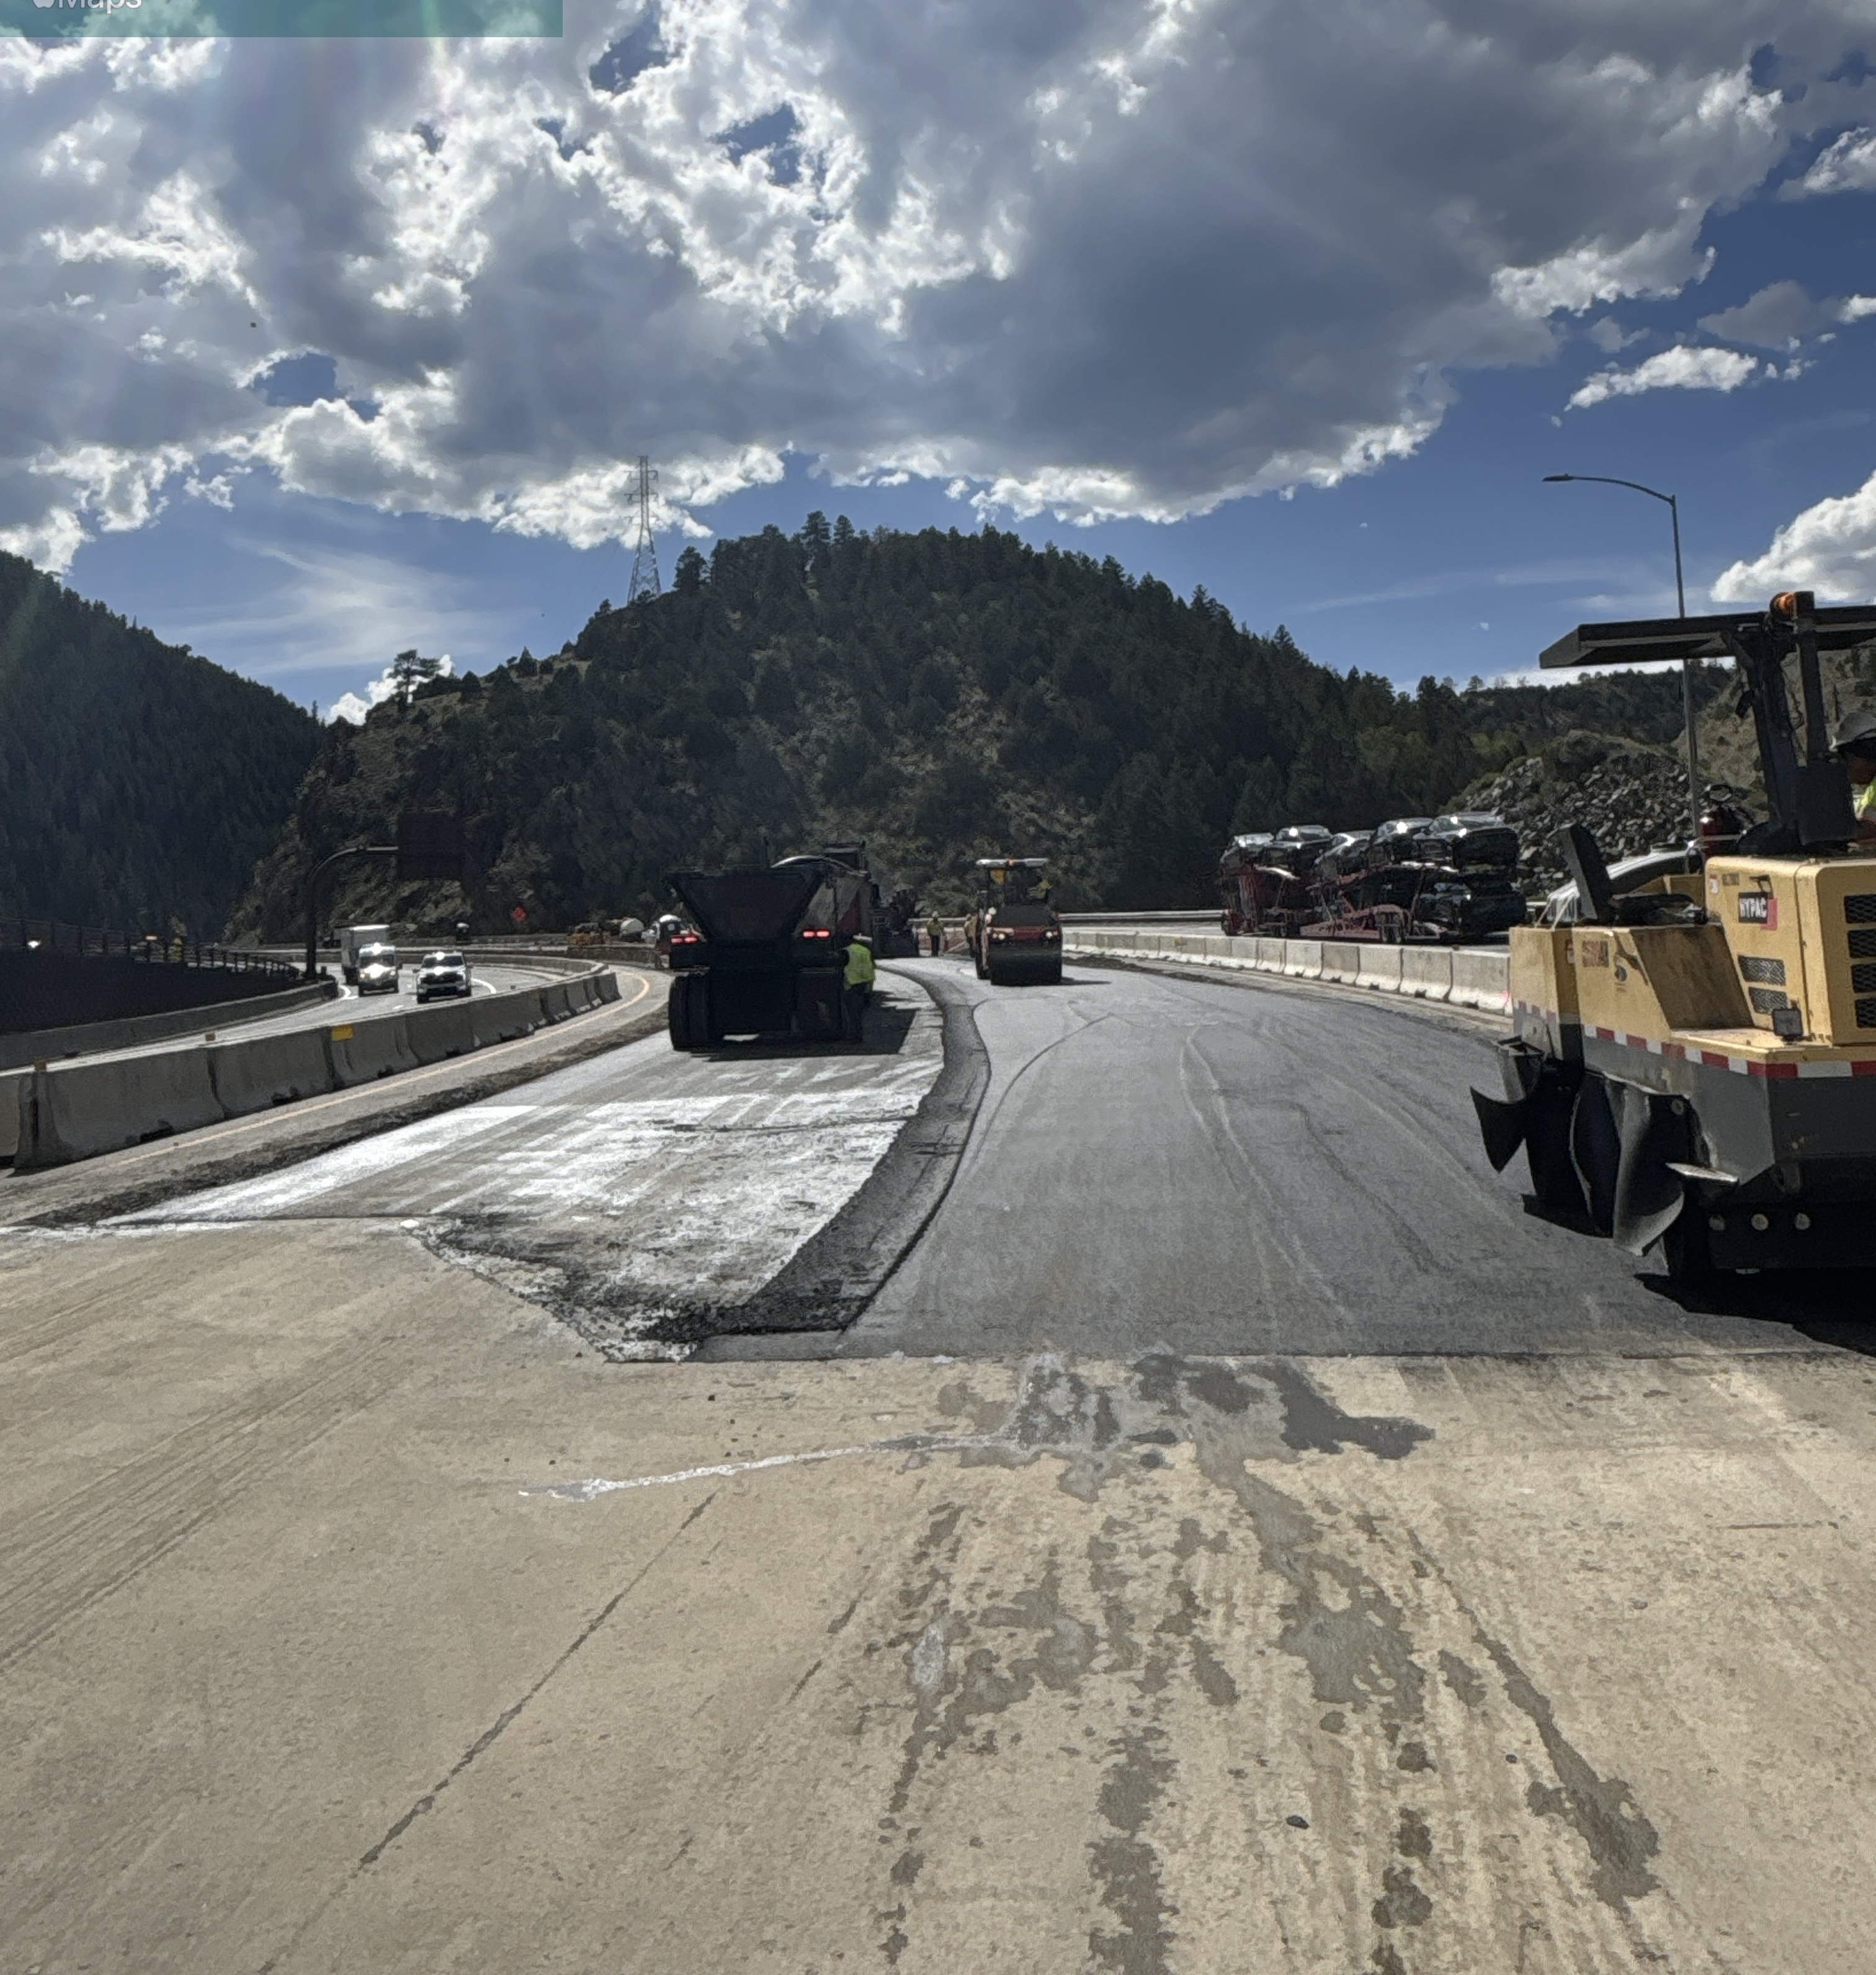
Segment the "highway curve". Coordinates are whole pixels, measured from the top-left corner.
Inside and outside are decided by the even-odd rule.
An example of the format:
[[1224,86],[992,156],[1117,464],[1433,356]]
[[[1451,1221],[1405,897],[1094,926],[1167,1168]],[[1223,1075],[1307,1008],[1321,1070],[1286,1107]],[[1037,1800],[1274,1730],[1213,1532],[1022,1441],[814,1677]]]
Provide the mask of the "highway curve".
[[1060,987],[988,987],[961,965],[941,961],[907,964],[904,971],[970,1007],[991,1075],[965,1155],[942,1209],[843,1349],[1008,1357],[1046,1346],[1125,1359],[1162,1347],[1190,1353],[1403,1354],[1678,1349],[1697,1339],[1747,1347],[1765,1339],[1764,1313],[1828,1320],[1844,1287],[1835,1281],[1743,1290],[1727,1312],[1684,1309],[1657,1266],[1528,1216],[1522,1208],[1523,1161],[1495,1175],[1483,1155],[1467,1089],[1499,1088],[1490,1045],[1502,1022],[1395,999],[1254,978],[1242,985],[1118,968],[1072,966]]
[[[416,965],[406,963],[401,973],[398,992],[362,994],[356,987],[342,985],[337,997],[310,1002],[284,1011],[245,1019],[202,1011],[200,1027],[183,1030],[123,1048],[83,1050],[84,1060],[98,1062],[196,1046],[204,1033],[215,1033],[222,1041],[245,1041],[343,1024],[356,1024],[416,1011]],[[532,964],[523,958],[472,965],[471,992],[477,999],[565,978],[560,969]]]

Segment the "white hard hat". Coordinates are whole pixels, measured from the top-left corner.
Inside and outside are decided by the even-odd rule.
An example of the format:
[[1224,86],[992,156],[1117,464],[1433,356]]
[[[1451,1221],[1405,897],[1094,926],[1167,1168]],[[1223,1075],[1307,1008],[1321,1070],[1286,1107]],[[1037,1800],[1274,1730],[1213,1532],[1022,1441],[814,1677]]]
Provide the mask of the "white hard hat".
[[1831,741],[1834,751],[1840,751],[1855,744],[1860,753],[1876,754],[1876,714],[1861,711],[1851,713],[1839,722]]

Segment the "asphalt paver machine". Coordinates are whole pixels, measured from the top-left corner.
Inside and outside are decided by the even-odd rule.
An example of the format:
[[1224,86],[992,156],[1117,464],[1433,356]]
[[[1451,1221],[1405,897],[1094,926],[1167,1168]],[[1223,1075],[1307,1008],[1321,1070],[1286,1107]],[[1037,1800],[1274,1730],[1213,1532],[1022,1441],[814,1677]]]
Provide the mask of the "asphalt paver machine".
[[1876,639],[1876,607],[1818,608],[1809,593],[1787,592],[1763,613],[1580,626],[1541,656],[1546,669],[1730,656],[1737,667],[1742,709],[1753,715],[1770,815],[1724,855],[1688,854],[1687,867],[1617,890],[1592,835],[1579,824],[1562,832],[1562,849],[1577,891],[1574,923],[1515,928],[1509,936],[1515,1034],[1498,1046],[1504,1096],[1473,1094],[1488,1158],[1500,1171],[1522,1146],[1529,1162],[1531,1210],[1641,1254],[1658,1244],[1672,1277],[1690,1280],[1719,1272],[1869,1265],[1876,1257],[1876,843],[1858,842],[1846,771],[1831,750],[1819,655]]

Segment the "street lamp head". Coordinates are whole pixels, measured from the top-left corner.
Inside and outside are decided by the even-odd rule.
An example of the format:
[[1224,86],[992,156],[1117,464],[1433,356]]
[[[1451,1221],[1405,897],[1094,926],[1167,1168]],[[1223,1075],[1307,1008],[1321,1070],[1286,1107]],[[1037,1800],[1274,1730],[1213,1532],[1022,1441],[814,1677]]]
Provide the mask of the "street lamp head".
[[1543,476],[1545,482],[1548,484],[1573,481],[1575,476],[1568,474],[1554,474]]

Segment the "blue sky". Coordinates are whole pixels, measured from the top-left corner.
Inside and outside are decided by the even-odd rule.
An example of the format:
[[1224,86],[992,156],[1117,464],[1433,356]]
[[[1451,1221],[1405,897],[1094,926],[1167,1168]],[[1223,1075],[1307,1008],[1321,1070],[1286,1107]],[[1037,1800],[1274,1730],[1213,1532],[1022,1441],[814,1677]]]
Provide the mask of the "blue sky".
[[683,541],[844,511],[862,527],[999,524],[1213,592],[1253,629],[1283,624],[1319,659],[1414,679],[1515,672],[1577,619],[1672,610],[1667,511],[1619,489],[1543,485],[1547,472],[1621,475],[1680,495],[1690,609],[1796,580],[1840,596],[1876,591],[1876,301],[1875,97],[1853,7],[1664,4],[1641,25],[1541,0],[1510,25],[1483,6],[1323,5],[1305,17],[1230,0],[1037,0],[1033,16],[960,4],[936,40],[925,14],[768,0],[568,7],[567,42],[435,51],[279,46],[103,58],[0,44],[0,196],[21,283],[0,376],[0,537],[169,637],[327,708],[410,645],[471,669],[557,646],[628,581],[627,467],[640,445],[664,467],[665,574]]

